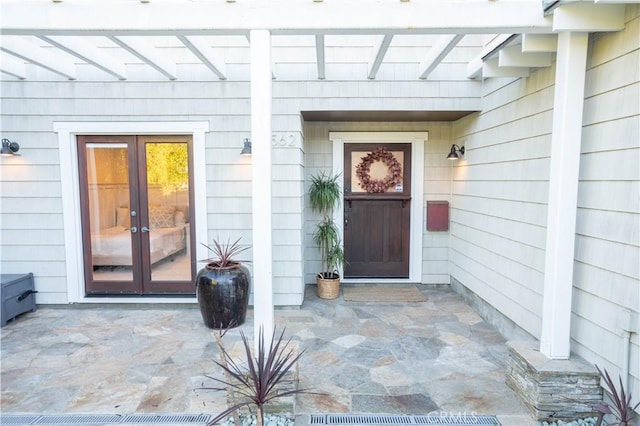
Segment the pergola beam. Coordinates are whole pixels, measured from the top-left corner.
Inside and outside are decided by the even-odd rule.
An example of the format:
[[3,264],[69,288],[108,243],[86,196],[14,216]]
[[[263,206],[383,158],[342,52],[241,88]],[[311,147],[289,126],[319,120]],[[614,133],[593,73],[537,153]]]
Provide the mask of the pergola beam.
[[517,34],[502,34],[497,36],[490,42],[484,48],[477,56],[468,63],[467,70],[467,78],[473,79],[482,76],[483,66],[484,61],[496,53],[502,48],[506,46],[517,37]]
[[121,47],[164,75],[171,80],[177,80],[176,63],[171,63],[165,59],[151,46],[141,40],[134,40],[130,39],[124,40],[118,37],[112,36],[107,37]]
[[49,51],[36,44],[20,38],[14,37],[2,37],[2,41],[0,44],[0,50],[32,63],[71,80],[76,79],[76,68],[73,62]]
[[317,78],[323,81],[326,77],[325,64],[325,42],[324,35],[316,35],[315,38],[316,53],[317,71]]
[[528,77],[530,72],[528,67],[504,66],[500,66],[497,58],[486,60],[483,64],[482,74],[484,78],[503,77]]
[[39,38],[56,47],[85,61],[106,72],[114,76],[120,80],[126,80],[126,68],[124,63],[116,60],[110,56],[106,55],[103,51],[85,41],[76,37],[71,38],[39,36]]
[[604,4],[582,3],[570,3],[568,4],[562,4],[554,10],[553,21],[553,30],[556,32],[564,31],[581,32],[589,32],[618,31],[624,29],[625,25],[625,10],[626,6],[623,4]]
[[426,79],[429,75],[442,61],[458,43],[464,36],[464,34],[455,34],[453,35],[448,35],[442,36],[430,50],[426,58],[420,62],[419,71],[419,79]]
[[393,39],[393,35],[387,34],[382,37],[374,51],[373,58],[369,61],[368,68],[368,79],[375,79],[378,71],[383,61],[387,51]]
[[557,51],[557,34],[522,34],[522,53],[529,53],[548,52],[552,53]]
[[225,64],[217,60],[210,51],[210,49],[202,39],[196,36],[187,37],[187,36],[177,35],[178,39],[199,59],[221,80],[226,80],[227,78],[225,74]]
[[501,67],[546,67],[551,66],[551,53],[542,52],[536,53],[523,53],[521,45],[516,45],[514,46],[507,46],[499,52],[498,59],[498,65]]
[[552,18],[544,16],[539,0],[526,0],[511,2],[470,2],[462,0],[435,0],[428,2],[403,3],[396,0],[382,0],[373,7],[364,7],[361,0],[343,0],[339,2],[302,2],[298,0],[245,0],[236,3],[216,2],[186,2],[179,0],[169,0],[147,4],[136,2],[84,2],[44,3],[38,6],[38,13],[34,15],[32,3],[19,0],[3,0],[0,27],[5,34],[19,34],[23,31],[33,32],[40,30],[48,34],[98,35],[118,34],[155,35],[212,35],[226,33],[244,34],[253,29],[269,29],[272,34],[380,34],[380,29],[387,29],[389,34],[430,34],[544,33],[551,32]]
[[15,77],[19,79],[23,80],[27,78],[26,73],[26,68],[24,62],[13,57],[7,54],[3,54],[0,58],[0,71],[6,73]]

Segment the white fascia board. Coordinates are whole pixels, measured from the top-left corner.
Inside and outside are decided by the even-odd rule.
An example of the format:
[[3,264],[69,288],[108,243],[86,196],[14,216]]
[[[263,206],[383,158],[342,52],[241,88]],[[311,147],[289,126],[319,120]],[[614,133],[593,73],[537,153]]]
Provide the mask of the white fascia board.
[[426,58],[421,61],[419,67],[419,79],[426,79],[430,73],[434,70],[458,43],[464,36],[464,34],[456,34],[452,35],[443,35],[430,50]]
[[573,32],[601,32],[618,31],[624,29],[625,25],[625,4],[602,4],[584,3],[574,3],[562,4],[555,9],[553,15],[553,31],[558,32],[562,31]]
[[54,36],[50,37],[44,36],[40,36],[41,39],[81,59],[114,76],[120,80],[126,80],[126,68],[124,63],[116,60],[111,56],[104,53],[100,49],[84,40],[76,37],[66,37]]
[[108,38],[118,45],[143,61],[171,80],[177,80],[177,68],[176,64],[168,61],[157,52],[154,47],[139,39],[135,40],[130,37],[125,38],[121,37],[110,36]]
[[0,50],[6,52],[33,64],[37,65],[71,80],[76,80],[76,68],[74,63],[58,54],[53,53],[42,47],[19,37],[7,37],[3,36],[0,42]]
[[121,35],[169,35],[243,34],[252,29],[268,29],[274,34],[314,34],[318,33],[351,34],[376,34],[381,28],[397,34],[410,34],[431,33],[443,34],[466,33],[484,34],[499,33],[550,33],[553,18],[544,16],[539,0],[502,1],[497,2],[454,0],[437,0],[405,3],[394,0],[380,0],[373,5],[365,0],[342,0],[338,2],[308,2],[297,0],[245,0],[235,3],[213,1],[189,2],[182,0],[169,0],[144,4],[127,1],[85,1],[38,4],[38,13],[33,13],[33,3],[19,0],[3,0],[0,27],[5,34],[23,34],[41,30],[43,34],[104,35],[117,31]]
[[551,65],[551,53],[523,53],[520,45],[516,45],[512,46],[508,46],[504,48],[499,52],[498,61],[498,66],[503,67],[547,67]]
[[225,70],[226,68],[225,63],[220,61],[211,53],[211,49],[201,37],[197,36],[190,36],[190,37],[179,35],[178,39],[217,76],[221,80],[226,80]]
[[319,34],[315,36],[316,57],[317,63],[317,78],[323,81],[326,77],[325,68],[325,40],[324,35]]
[[0,57],[0,71],[6,73],[15,77],[22,80],[26,79],[26,69],[25,65],[23,61],[11,56],[7,54],[2,54]]
[[393,38],[393,35],[387,34],[382,37],[379,42],[373,53],[373,57],[368,64],[368,79],[375,79],[376,75]]
[[493,58],[488,60],[483,63],[482,72],[483,78],[502,77],[528,77],[530,72],[528,67],[509,67],[499,66],[498,59]]
[[557,51],[557,34],[522,34],[522,53],[539,53],[546,52],[553,53]]

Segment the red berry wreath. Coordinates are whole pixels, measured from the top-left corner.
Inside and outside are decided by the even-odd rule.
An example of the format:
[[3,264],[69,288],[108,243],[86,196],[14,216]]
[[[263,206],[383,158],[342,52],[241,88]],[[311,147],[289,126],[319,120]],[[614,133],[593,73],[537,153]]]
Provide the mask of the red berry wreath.
[[[395,185],[402,182],[402,167],[391,152],[383,147],[378,147],[367,155],[361,158],[361,162],[356,167],[356,174],[359,180],[359,186],[369,193],[383,193]],[[384,162],[388,169],[387,176],[383,179],[372,179],[369,173],[371,165],[376,161],[380,161]]]

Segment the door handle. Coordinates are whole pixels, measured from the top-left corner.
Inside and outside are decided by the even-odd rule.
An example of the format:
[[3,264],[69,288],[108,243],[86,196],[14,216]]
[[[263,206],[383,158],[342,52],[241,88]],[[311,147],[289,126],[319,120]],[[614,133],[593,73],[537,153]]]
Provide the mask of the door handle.
[[144,226],[141,228],[141,232],[145,233],[150,231],[150,229],[148,227]]
[[132,234],[133,233],[136,233],[138,231],[137,227],[134,226],[130,228],[125,228],[125,230],[130,230]]

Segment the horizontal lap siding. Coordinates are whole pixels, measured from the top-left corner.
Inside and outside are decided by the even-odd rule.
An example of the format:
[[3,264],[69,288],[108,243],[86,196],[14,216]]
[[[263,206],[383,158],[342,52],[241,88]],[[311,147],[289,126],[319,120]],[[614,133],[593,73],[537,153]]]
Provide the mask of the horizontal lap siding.
[[[210,122],[211,131],[206,136],[206,155],[207,199],[199,201],[199,208],[206,208],[209,238],[197,235],[198,242],[209,242],[215,237],[222,240],[242,238],[241,244],[251,245],[251,160],[239,156],[243,138],[250,135],[249,82],[32,82],[3,82],[2,117],[3,136],[20,142],[22,156],[2,161],[2,200],[0,204],[2,225],[2,273],[34,272],[38,291],[38,303],[67,303],[67,290],[59,158],[57,136],[52,130],[54,121],[152,121],[205,120]],[[274,291],[276,304],[298,304],[302,301],[303,287],[301,249],[302,154],[299,142],[295,147],[273,150],[274,234]],[[285,130],[300,137],[299,115],[295,112],[274,116],[273,133]]]
[[[592,52],[589,59],[585,91],[585,107],[576,232],[576,243],[572,329],[572,349],[589,361],[607,368],[615,378],[621,371],[623,337],[620,322],[625,310],[632,310],[637,331],[640,306],[640,208],[638,195],[640,191],[640,45],[640,6],[627,6],[626,30],[617,33],[592,35],[590,40]],[[640,342],[636,332],[632,337],[630,358],[631,392],[638,396],[640,387]]]
[[458,121],[454,126],[454,138],[467,149],[464,158],[455,165],[453,177],[450,270],[451,276],[489,303],[532,335],[539,336],[541,324],[542,290],[543,286],[549,165],[553,96],[554,69],[550,67],[534,71],[528,79],[488,79],[484,87],[483,111]]
[[[69,81],[48,71],[27,64],[34,77],[22,82],[2,74],[2,136],[20,141],[22,156],[2,164],[2,271],[8,273],[35,270],[40,303],[66,303],[66,285],[63,230],[58,141],[52,130],[54,121],[209,121],[211,130],[206,136],[206,200],[198,200],[198,207],[207,210],[208,236],[224,239],[242,237],[242,244],[251,245],[251,162],[260,160],[239,157],[243,138],[250,136],[249,48],[245,38],[233,38],[230,47],[215,47],[217,53],[225,58],[228,81],[218,81],[204,65],[194,63],[191,53],[174,40],[161,49],[166,57],[177,62],[177,81],[169,81],[146,65],[127,60],[128,81],[119,81],[88,65],[77,64],[79,80]],[[326,80],[318,81],[314,37],[288,38],[287,43],[296,41],[297,47],[284,47],[280,37],[272,37],[274,64],[272,129],[274,134],[293,135],[296,144],[273,148],[273,244],[275,300],[277,304],[301,304],[304,281],[310,281],[308,263],[317,262],[317,254],[308,248],[308,224],[305,220],[305,180],[309,171],[331,165],[331,152],[305,152],[302,141],[300,110],[473,110],[479,108],[480,84],[466,79],[466,61],[481,50],[481,36],[466,36],[426,80],[418,80],[419,64],[426,49],[438,36],[410,37],[397,36],[394,40],[375,80],[366,79],[367,65],[377,41],[376,37],[348,38],[345,47],[341,37],[326,37]],[[425,282],[447,282],[447,238],[438,235],[429,240],[431,250],[425,259]],[[450,185],[447,165],[439,164],[433,168],[431,199],[447,198]],[[423,124],[363,124],[331,126],[331,130],[424,130]],[[436,151],[427,154],[427,161],[445,156],[451,143],[448,125],[435,125],[446,134],[436,138]]]
[[[451,163],[446,158],[452,142],[450,135],[452,126],[448,123],[409,122],[405,123],[341,122],[308,122],[304,124],[306,163],[305,175],[307,180],[305,187],[308,193],[309,180],[311,176],[320,171],[330,171],[332,166],[332,147],[329,137],[329,131],[377,132],[406,132],[423,131],[428,132],[428,140],[425,148],[424,191],[425,204],[423,214],[426,219],[426,200],[443,200],[450,201],[450,189]],[[421,282],[428,284],[443,284],[449,282],[448,265],[448,254],[449,236],[448,232],[429,232],[422,227],[423,240],[422,255],[422,273]],[[311,240],[317,218],[308,205],[308,197],[306,197],[306,219],[304,224],[306,245],[305,250],[305,282],[315,284],[315,276],[320,269],[320,254]]]
[[[451,275],[536,337],[540,334],[544,260],[554,68],[536,70],[526,79],[491,79],[485,81],[482,113],[462,119],[454,125],[454,139],[465,145],[467,150],[464,161],[460,161],[454,172],[450,261]],[[633,311],[636,330],[640,305],[640,121],[640,6],[627,6],[625,31],[591,35],[586,80],[577,211],[572,326],[572,350],[590,362],[609,368],[615,376],[621,371],[623,337],[620,322],[625,310]],[[639,339],[636,332],[631,339],[630,370],[633,393],[638,395],[640,371]]]

